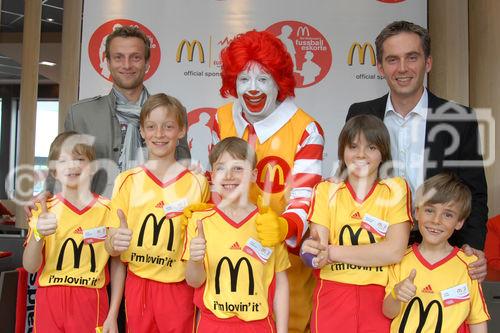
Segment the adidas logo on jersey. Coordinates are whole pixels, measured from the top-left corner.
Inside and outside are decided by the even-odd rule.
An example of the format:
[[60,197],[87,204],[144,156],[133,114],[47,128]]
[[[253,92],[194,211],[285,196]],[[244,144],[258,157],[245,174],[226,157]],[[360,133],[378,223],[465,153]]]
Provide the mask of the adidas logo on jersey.
[[235,250],[241,250],[241,248],[238,242],[235,242],[230,248],[230,249]]
[[430,285],[430,284],[428,285],[422,289],[422,292],[425,293],[434,293]]
[[164,201],[161,201],[155,205],[155,208],[163,208],[165,204],[164,205]]
[[73,233],[78,234],[83,234],[83,229],[80,227],[79,227],[73,231],[75,232]]
[[351,215],[351,218],[356,219],[362,219],[362,218],[359,212],[357,211]]

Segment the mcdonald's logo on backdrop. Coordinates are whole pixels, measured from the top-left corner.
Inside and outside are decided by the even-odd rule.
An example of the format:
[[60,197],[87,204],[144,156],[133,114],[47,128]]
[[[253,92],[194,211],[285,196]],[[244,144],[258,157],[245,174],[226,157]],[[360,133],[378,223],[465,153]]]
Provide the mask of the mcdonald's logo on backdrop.
[[[153,241],[151,245],[156,246],[158,242],[160,232],[163,224],[166,219],[166,216],[162,217],[158,222],[154,214],[150,213],[145,218],[141,227],[138,239],[137,246],[143,246],[143,241],[145,229],[147,224],[151,221],[153,222]],[[173,250],[173,246],[174,228],[172,219],[168,219],[169,223],[169,237],[167,246],[167,250],[171,251]]]
[[347,60],[348,66],[352,66],[353,62],[354,54],[357,48],[358,52],[358,60],[359,64],[364,65],[366,60],[366,51],[369,50],[370,60],[372,66],[376,66],[376,59],[375,52],[373,47],[369,42],[365,42],[365,43],[361,45],[360,43],[356,42],[351,45],[348,55]]
[[408,304],[403,315],[398,332],[405,332],[406,327],[411,310],[414,304],[418,304],[419,317],[418,322],[418,326],[415,332],[422,332],[423,329],[430,312],[434,305],[437,309],[437,318],[435,326],[434,332],[441,333],[442,328],[443,316],[443,310],[441,305],[438,300],[434,300],[429,303],[425,309],[422,300],[418,297],[414,297]]
[[332,65],[332,56],[333,52],[328,40],[324,33],[316,28],[316,27],[305,22],[289,20],[275,22],[265,30],[271,33],[281,40],[289,53],[293,63],[293,67],[296,84],[296,88],[305,88],[316,84],[325,78],[328,74]]
[[310,35],[309,28],[306,26],[299,26],[297,30],[296,36],[305,36],[310,37]]
[[[73,238],[68,238],[63,244],[60,250],[57,263],[56,269],[61,271],[64,258],[65,252],[68,242],[70,242],[72,246],[73,250],[73,260],[74,264],[73,266],[75,269],[80,267],[80,262],[84,244],[82,240],[78,246],[76,242]],[[95,252],[94,248],[92,244],[87,244],[90,251],[90,272],[96,272],[96,265]]]
[[254,295],[254,288],[255,290],[254,281],[253,270],[250,262],[247,258],[241,257],[234,266],[232,262],[226,255],[225,257],[221,258],[216,268],[215,283],[215,290],[216,294],[220,294],[220,276],[223,264],[227,261],[230,277],[231,292],[236,292],[237,288],[238,277],[241,264],[244,262],[246,263],[248,274],[248,295]]
[[376,243],[375,238],[371,232],[367,230],[362,228],[358,228],[358,229],[355,233],[353,230],[350,225],[344,225],[341,230],[340,232],[339,239],[339,245],[343,245],[347,243],[344,237],[346,229],[349,233],[349,237],[350,242],[351,243],[346,245],[358,245],[359,243],[359,238],[361,234],[362,230],[366,232],[369,238],[369,240],[371,244]]
[[182,56],[184,48],[185,46],[187,49],[187,60],[192,63],[195,50],[196,49],[198,49],[198,59],[200,63],[204,63],[205,61],[205,56],[203,47],[200,41],[196,40],[196,39],[189,42],[188,40],[184,39],[179,43],[177,50],[176,56],[176,60],[179,64],[182,60]]

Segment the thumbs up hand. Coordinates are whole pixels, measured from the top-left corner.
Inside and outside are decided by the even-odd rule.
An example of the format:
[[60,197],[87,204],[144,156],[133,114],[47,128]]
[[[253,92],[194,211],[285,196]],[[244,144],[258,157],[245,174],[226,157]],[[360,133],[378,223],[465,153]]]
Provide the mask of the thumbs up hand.
[[126,218],[122,210],[118,208],[117,214],[120,221],[120,226],[114,230],[111,236],[111,243],[113,250],[117,252],[117,253],[121,253],[125,251],[129,248],[132,237],[132,230],[128,229],[128,226]]
[[407,278],[396,284],[393,291],[393,295],[396,299],[406,303],[410,301],[414,297],[416,293],[416,287],[414,282],[416,275],[416,270],[413,268]]
[[201,220],[197,220],[197,233],[198,231],[197,237],[192,238],[192,239],[190,243],[190,260],[195,262],[199,262],[203,260],[205,256],[206,248],[206,241],[203,228],[203,224]]
[[210,209],[214,207],[216,205],[209,203],[194,203],[196,204],[191,204],[186,207],[183,209],[183,213],[181,216],[181,234],[184,234],[186,228],[188,224],[188,219],[192,217],[193,213],[193,212],[198,211]]
[[33,216],[32,211],[36,211],[38,209],[36,205],[36,203],[41,203],[42,200],[45,200],[52,197],[52,193],[48,191],[46,191],[39,194],[31,200],[28,202],[26,204],[23,208],[24,212],[29,219]]
[[288,221],[284,218],[276,214],[268,205],[264,203],[262,197],[259,196],[257,203],[257,205],[259,212],[256,219],[256,227],[259,237],[261,241],[262,245],[270,247],[277,245],[285,240],[288,232]]
[[47,207],[46,198],[42,198],[40,202],[42,211],[38,218],[36,225],[36,230],[40,236],[48,236],[53,234],[56,232],[58,221],[57,223],[57,218],[55,214],[51,212],[49,212]]

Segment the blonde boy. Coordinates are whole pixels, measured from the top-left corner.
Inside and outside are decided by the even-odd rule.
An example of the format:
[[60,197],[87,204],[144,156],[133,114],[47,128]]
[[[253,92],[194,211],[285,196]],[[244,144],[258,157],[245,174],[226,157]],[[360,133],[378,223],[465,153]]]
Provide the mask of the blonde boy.
[[451,246],[448,241],[454,231],[462,227],[471,210],[471,192],[456,176],[449,174],[438,174],[424,182],[417,192],[417,205],[416,214],[419,230],[423,239],[421,244],[415,244],[408,249],[400,263],[392,266],[389,270],[389,278],[383,308],[384,314],[392,319],[391,332],[464,332],[467,325],[471,333],[487,332],[486,321],[490,318],[487,311],[480,284],[469,276],[468,265],[477,259],[473,256],[467,256],[459,248]]

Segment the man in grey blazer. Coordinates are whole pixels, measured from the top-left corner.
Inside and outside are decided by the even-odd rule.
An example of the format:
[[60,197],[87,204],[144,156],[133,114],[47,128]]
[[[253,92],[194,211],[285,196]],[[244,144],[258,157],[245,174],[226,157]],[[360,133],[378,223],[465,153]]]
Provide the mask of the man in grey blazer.
[[[97,160],[99,160],[101,169],[95,174],[92,185],[92,191],[106,196],[111,197],[115,177],[120,172],[140,164],[147,157],[143,153],[143,142],[139,132],[139,116],[141,107],[149,96],[148,92],[143,83],[146,72],[149,68],[150,50],[150,42],[147,36],[138,28],[129,26],[123,26],[114,30],[106,39],[105,54],[107,63],[113,82],[113,88],[107,96],[98,96],[80,101],[72,105],[65,121],[65,130],[72,130],[93,136]],[[190,159],[190,153],[185,135],[179,142],[176,149],[176,160]],[[118,304],[111,299],[110,306],[110,315],[115,320],[119,317],[118,326],[124,330],[124,312],[118,310]]]
[[[100,160],[102,169],[95,175],[92,187],[93,191],[100,194],[111,195],[114,179],[117,173],[140,164],[145,157],[143,151],[143,144],[139,132],[139,115],[141,107],[149,95],[143,83],[146,72],[149,68],[150,48],[150,41],[143,31],[131,26],[123,26],[114,30],[106,39],[105,52],[106,59],[113,82],[113,88],[107,96],[98,96],[80,101],[72,105],[65,121],[65,130],[73,130],[83,134],[87,134],[95,137],[96,158]],[[190,159],[190,154],[186,138],[185,136],[177,145],[176,156],[177,160]]]

